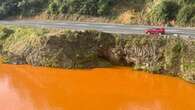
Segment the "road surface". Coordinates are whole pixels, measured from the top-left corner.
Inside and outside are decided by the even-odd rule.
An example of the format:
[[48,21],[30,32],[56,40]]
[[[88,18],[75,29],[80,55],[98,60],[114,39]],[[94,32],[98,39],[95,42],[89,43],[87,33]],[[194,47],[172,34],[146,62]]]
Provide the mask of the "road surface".
[[[0,24],[8,25],[12,25],[29,26],[45,28],[58,28],[63,29],[80,30],[94,30],[106,32],[111,33],[129,34],[144,34],[144,30],[146,29],[155,28],[156,26],[137,25],[129,25],[115,24],[99,23],[95,23],[77,22],[59,21],[49,21],[31,20],[0,20]],[[187,36],[194,37],[195,39],[195,28],[188,28],[170,27],[166,27],[166,33],[169,34],[177,34],[183,36]]]

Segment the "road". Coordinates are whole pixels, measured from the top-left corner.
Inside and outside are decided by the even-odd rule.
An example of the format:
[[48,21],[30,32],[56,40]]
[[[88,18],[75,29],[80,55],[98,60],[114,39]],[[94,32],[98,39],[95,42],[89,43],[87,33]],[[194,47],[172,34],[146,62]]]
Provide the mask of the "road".
[[[94,30],[106,32],[111,33],[129,34],[144,34],[144,30],[146,29],[155,28],[156,26],[137,25],[127,25],[117,24],[99,23],[95,23],[77,22],[59,21],[49,21],[31,20],[0,20],[0,24],[9,25],[10,25],[29,26],[45,28],[58,28],[63,29],[80,30]],[[190,36],[195,38],[195,28],[189,28],[171,27],[166,27],[166,33],[169,34],[177,34],[183,36]]]

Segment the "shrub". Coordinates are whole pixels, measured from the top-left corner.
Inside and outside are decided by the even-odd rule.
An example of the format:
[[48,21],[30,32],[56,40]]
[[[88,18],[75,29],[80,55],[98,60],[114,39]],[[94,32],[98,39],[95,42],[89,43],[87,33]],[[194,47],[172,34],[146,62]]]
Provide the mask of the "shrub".
[[60,14],[58,13],[67,14],[74,14],[89,15],[95,16],[102,15],[107,15],[112,11],[110,11],[113,6],[116,2],[118,0],[55,0],[51,1],[48,7],[48,11],[49,13]]
[[65,2],[63,2],[60,7],[59,10],[60,13],[67,13],[68,11],[68,4]]
[[4,18],[6,16],[7,10],[5,8],[1,7],[0,8],[0,19]]
[[97,15],[97,7],[98,9],[97,4],[97,0],[78,0],[80,1],[76,0],[73,0],[69,5],[71,10],[70,11],[69,9],[70,13],[75,13],[87,15]]
[[57,3],[53,2],[49,4],[48,9],[48,13],[51,14],[57,14],[58,10],[58,6]]
[[18,10],[17,9],[17,3],[16,5],[17,0],[16,1],[12,0],[8,0],[6,1],[1,3],[0,6],[0,8],[1,12],[0,10],[0,15],[2,18],[8,16],[8,15],[12,15],[16,14]]
[[177,16],[177,22],[180,24],[185,24],[190,23],[191,18],[194,16],[195,16],[195,6],[189,5],[185,5],[179,12]]
[[190,21],[190,24],[193,26],[195,26],[195,16],[193,16]]
[[150,16],[152,18],[148,18],[153,22],[165,22],[176,19],[176,16],[179,8],[177,3],[173,1],[163,1],[161,2],[153,8]]
[[194,0],[176,0],[180,6],[181,5],[191,4],[195,2]]
[[97,6],[98,4],[98,10],[97,11],[98,15],[105,15],[110,13],[110,10],[114,4],[115,4],[117,0],[114,1],[110,0],[99,0]]
[[49,0],[19,0],[21,1],[17,2],[17,7],[19,11],[18,13],[21,15],[29,16],[34,15],[41,11],[42,11],[42,10],[46,3],[47,6],[47,1]]
[[23,15],[33,15],[40,11],[41,11],[42,7],[43,9],[44,4],[47,4],[47,0],[1,0],[0,3],[0,18],[3,18],[8,16]]

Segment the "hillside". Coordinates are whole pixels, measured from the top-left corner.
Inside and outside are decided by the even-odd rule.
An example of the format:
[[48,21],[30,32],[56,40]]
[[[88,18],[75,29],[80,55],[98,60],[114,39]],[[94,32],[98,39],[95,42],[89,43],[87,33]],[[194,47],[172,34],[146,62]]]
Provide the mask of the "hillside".
[[13,18],[27,18],[50,19],[79,20],[81,21],[112,22],[130,24],[143,24],[158,25],[165,24],[170,25],[195,26],[195,0],[0,0],[0,19]]

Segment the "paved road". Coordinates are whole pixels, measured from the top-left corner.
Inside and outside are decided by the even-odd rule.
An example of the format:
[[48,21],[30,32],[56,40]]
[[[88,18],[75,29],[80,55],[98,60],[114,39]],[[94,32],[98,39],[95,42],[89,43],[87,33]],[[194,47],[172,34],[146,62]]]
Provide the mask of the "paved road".
[[[26,20],[5,20],[7,21],[2,20],[1,19],[0,24],[11,25],[31,26],[35,27],[48,28],[56,28],[65,29],[82,30],[94,30],[106,32],[113,33],[130,34],[144,34],[144,30],[146,29],[155,28],[155,26],[136,25],[129,25],[115,24],[97,23],[92,23],[76,22],[58,21],[44,21]],[[185,28],[171,27],[167,27],[166,29],[166,33],[169,34],[178,34],[184,36],[188,36],[195,37],[195,28]]]

